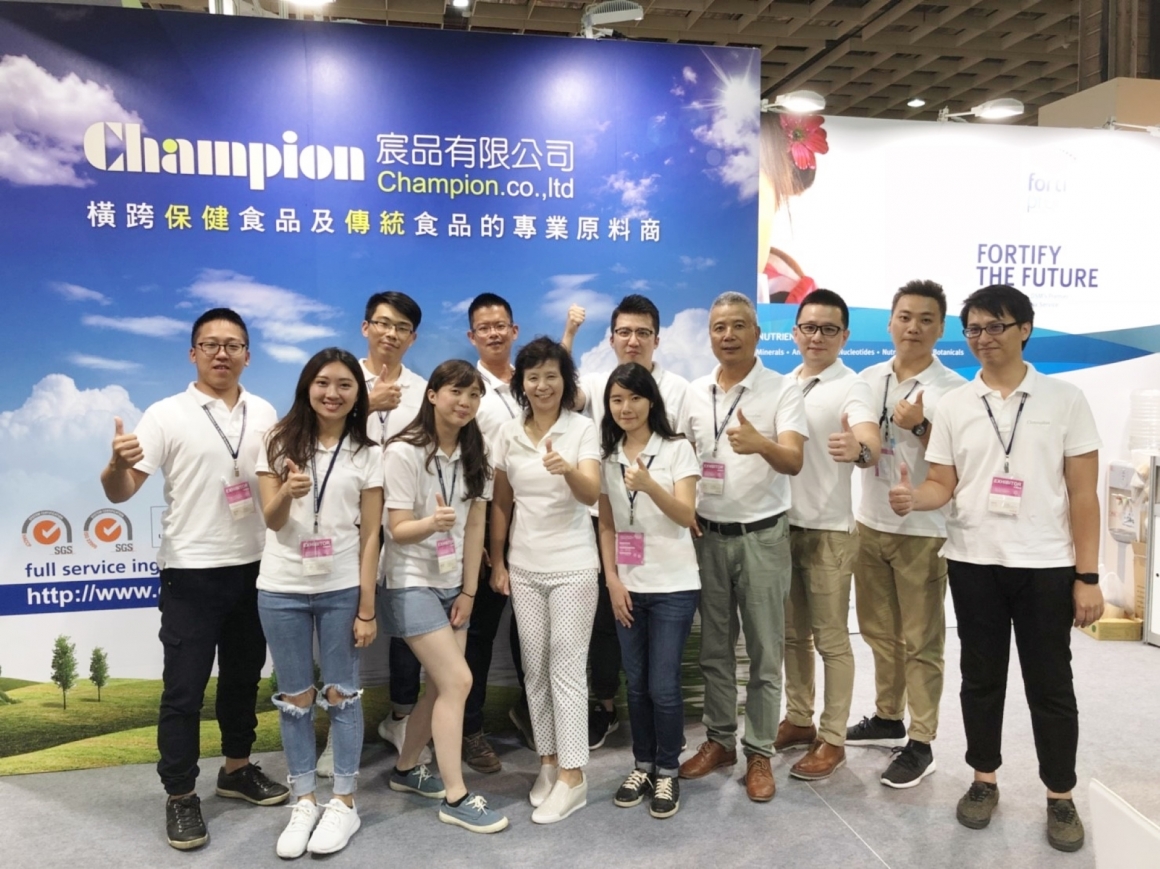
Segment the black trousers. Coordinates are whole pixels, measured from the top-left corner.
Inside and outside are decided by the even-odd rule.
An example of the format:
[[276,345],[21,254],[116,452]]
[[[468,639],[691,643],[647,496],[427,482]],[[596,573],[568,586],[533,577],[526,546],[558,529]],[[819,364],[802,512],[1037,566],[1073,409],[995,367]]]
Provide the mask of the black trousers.
[[[490,584],[491,567],[485,562],[480,571],[479,581],[467,636],[465,655],[473,680],[465,705],[463,731],[466,736],[482,731],[488,678],[492,660],[494,643],[504,610],[511,598],[491,590]],[[517,624],[513,610],[510,620],[509,644],[522,699],[526,702],[525,679]]]
[[[589,661],[591,690],[597,700],[610,700],[615,698],[620,686],[621,650],[602,561],[598,575],[598,597],[589,649]],[[599,542],[598,520],[593,518],[593,522]]]
[[1012,627],[1014,633],[1032,725],[1041,781],[1053,792],[1069,792],[1074,786],[1078,731],[1078,714],[1071,667],[1070,637],[1074,614],[1073,589],[1076,568],[1019,569],[993,565],[978,565],[948,560],[949,582],[957,616],[961,650],[961,705],[967,741],[966,763],[979,772],[995,772],[1002,763],[1001,744]]
[[199,770],[200,714],[216,654],[219,663],[215,712],[221,733],[221,751],[226,758],[247,758],[255,741],[257,721],[255,705],[261,672],[266,660],[266,642],[258,614],[256,583],[260,561],[245,565],[207,569],[163,569],[160,574],[161,641],[164,653],[163,688],[158,723],[159,775],[168,794],[179,795],[194,791]]
[[389,678],[389,694],[392,705],[396,710],[409,712],[418,700],[420,690],[421,664],[414,653],[402,638],[394,636],[390,638],[388,656]]

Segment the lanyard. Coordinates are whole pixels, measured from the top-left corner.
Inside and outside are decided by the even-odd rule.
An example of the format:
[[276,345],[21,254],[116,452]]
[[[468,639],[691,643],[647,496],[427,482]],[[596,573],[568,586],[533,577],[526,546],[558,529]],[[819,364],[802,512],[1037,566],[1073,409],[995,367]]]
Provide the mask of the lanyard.
[[345,431],[335,446],[331,459],[320,487],[317,482],[317,474],[315,460],[315,455],[311,455],[311,470],[314,505],[314,534],[319,533],[319,516],[322,501],[328,481],[342,447],[345,436]]
[[[887,411],[888,398],[890,387],[890,380],[892,375],[888,372],[885,383],[882,407],[879,423],[880,428],[883,432],[883,440],[889,439],[891,418]],[[902,400],[907,400],[919,384],[917,379]]]
[[1023,393],[1012,427],[1008,443],[1004,445],[1002,437],[996,420],[985,395],[980,396],[984,403],[989,417],[1001,447],[1003,447],[1005,456],[1004,463],[1004,473],[1009,473],[1009,459],[1015,437],[1017,426],[1025,403],[1028,397],[1028,393]]
[[245,432],[247,409],[246,403],[243,400],[242,407],[242,423],[237,448],[232,447],[228,438],[215,419],[211,412],[208,404],[203,405],[203,409],[217,432],[222,439],[233,460],[234,466],[234,476],[239,478],[240,474],[238,462],[238,458]]
[[820,377],[814,377],[803,389],[803,397],[808,396],[811,391],[817,386],[820,381]]
[[436,465],[440,488],[443,496],[444,502],[446,506],[453,506],[452,499],[454,496],[457,479],[459,461],[454,462],[454,468],[449,495],[445,485],[444,478],[439,457],[436,455],[434,459]]
[[510,418],[515,418],[516,412],[504,397],[497,387],[495,391],[496,396],[500,399],[509,414]]
[[713,457],[717,456],[718,445],[719,439],[722,433],[728,425],[734,412],[738,405],[745,390],[745,387],[741,387],[739,393],[730,407],[723,422],[718,427],[717,402],[717,387],[715,383],[712,386],[714,426],[715,437],[713,451]]
[[[635,507],[635,500],[639,492],[635,491],[628,491],[626,485],[626,491],[628,495],[628,499],[630,506],[630,525],[634,525]],[[656,455],[649,457],[646,467],[650,469]],[[625,477],[626,470],[624,465],[620,465],[621,472],[623,481]]]
[[391,411],[381,411],[376,413],[382,427],[382,431],[380,437],[380,446],[385,446],[388,439],[387,436],[387,425]]

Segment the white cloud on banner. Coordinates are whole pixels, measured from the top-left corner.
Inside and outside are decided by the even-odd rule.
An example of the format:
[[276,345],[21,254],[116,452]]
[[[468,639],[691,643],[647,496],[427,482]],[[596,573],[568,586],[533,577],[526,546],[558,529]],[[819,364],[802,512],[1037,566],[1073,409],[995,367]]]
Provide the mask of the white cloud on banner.
[[128,317],[118,318],[99,315],[87,315],[81,319],[84,325],[98,328],[115,330],[146,337],[167,338],[189,332],[193,324],[163,316],[139,317]]
[[697,82],[698,78],[694,69],[689,66],[685,66],[682,71],[683,78],[687,83],[694,84]]
[[540,310],[542,314],[558,322],[562,330],[569,307],[574,304],[586,308],[586,323],[602,319],[610,315],[616,303],[612,296],[584,287],[586,283],[597,277],[594,273],[581,275],[557,275],[550,278],[554,288],[545,294]]
[[289,364],[303,364],[310,358],[310,354],[298,347],[291,345],[266,343],[261,346],[267,353],[277,361]]
[[718,83],[712,100],[693,102],[691,108],[708,111],[710,121],[694,129],[694,135],[700,142],[720,152],[720,162],[710,171],[728,185],[737,187],[742,201],[756,196],[758,179],[759,115],[758,109],[760,94],[757,78],[749,71],[740,76],[729,76],[714,65]]
[[18,185],[37,186],[53,185],[84,187],[93,182],[77,176],[74,168],[83,161],[83,134],[90,125],[99,121],[141,123],[139,116],[121,106],[110,88],[92,81],[84,81],[74,73],[57,78],[25,56],[7,55],[0,59],[0,177]]
[[141,416],[124,388],[116,385],[95,389],[80,390],[72,378],[64,374],[49,374],[33,386],[31,394],[17,410],[0,412],[0,444],[5,460],[11,464],[13,460],[7,445],[19,441],[28,441],[43,450],[51,465],[65,455],[72,456],[79,445],[98,439],[101,445],[101,456],[91,466],[94,474],[106,460],[113,434],[113,416],[121,416],[129,432]]
[[678,258],[684,271],[701,271],[712,267],[716,265],[716,260],[706,257],[691,257],[683,255]]
[[[655,355],[656,361],[663,367],[690,380],[711,373],[717,362],[711,351],[708,328],[708,310],[699,308],[678,312],[668,326],[662,325],[659,345]],[[605,327],[600,343],[582,354],[579,364],[582,374],[611,371],[618,363],[609,341],[610,331]]]
[[68,357],[72,363],[79,366],[98,370],[119,371],[128,371],[137,369],[141,367],[139,363],[126,360],[119,360],[84,354],[74,353]]
[[467,314],[474,297],[469,297],[456,302],[450,302],[444,301],[442,304],[443,310],[448,313],[459,314]]
[[62,282],[54,282],[49,285],[53,290],[69,301],[86,302],[95,302],[103,306],[111,305],[113,301],[102,293],[74,284]]
[[656,181],[660,176],[654,173],[637,180],[629,179],[627,170],[623,170],[613,175],[607,177],[605,189],[620,194],[622,206],[627,210],[619,216],[635,219],[646,218],[650,216],[647,204],[649,197],[656,192]]

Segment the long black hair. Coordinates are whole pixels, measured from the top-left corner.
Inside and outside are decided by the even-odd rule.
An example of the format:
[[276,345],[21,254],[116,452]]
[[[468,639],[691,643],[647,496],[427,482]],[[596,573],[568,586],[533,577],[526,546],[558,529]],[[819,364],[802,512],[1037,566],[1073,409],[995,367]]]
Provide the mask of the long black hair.
[[369,403],[367,386],[358,360],[348,351],[331,346],[316,353],[304,366],[295,389],[294,401],[289,411],[272,429],[268,438],[267,456],[271,471],[287,458],[301,468],[305,467],[316,453],[318,441],[318,426],[317,415],[310,403],[310,388],[320,371],[329,363],[338,362],[349,370],[357,386],[358,394],[354,406],[345,418],[343,436],[354,445],[355,451],[374,445],[366,433]]
[[648,369],[636,362],[629,362],[616,367],[609,376],[604,392],[604,413],[601,423],[601,444],[603,458],[609,458],[626,434],[616,423],[610,410],[610,396],[613,385],[618,385],[634,394],[644,398],[651,403],[647,419],[650,432],[660,435],[665,441],[684,437],[675,431],[669,421],[658,385]]
[[560,404],[560,410],[570,410],[574,409],[579,389],[577,372],[571,354],[559,343],[547,336],[538,336],[520,349],[516,356],[510,389],[513,396],[524,411],[527,418],[531,415],[530,401],[524,389],[524,376],[527,371],[553,360],[557,362],[563,385],[563,391]]
[[[459,430],[458,441],[464,483],[463,500],[481,498],[492,473],[478,421],[474,418]],[[429,447],[425,463],[428,473],[438,448],[434,405],[425,393],[419,412],[407,426],[389,440],[388,444],[398,441],[420,447]],[[464,360],[448,360],[436,367],[427,383],[427,391],[436,392],[448,385],[459,388],[479,387],[481,397],[487,388],[476,366]]]

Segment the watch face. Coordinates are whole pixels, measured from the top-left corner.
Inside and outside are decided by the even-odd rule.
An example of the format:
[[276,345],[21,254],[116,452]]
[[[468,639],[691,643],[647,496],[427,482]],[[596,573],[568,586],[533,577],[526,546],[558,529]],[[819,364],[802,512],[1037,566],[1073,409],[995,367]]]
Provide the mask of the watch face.
[[917,425],[911,430],[913,434],[918,437],[922,437],[926,432],[928,428],[928,424],[925,420]]

